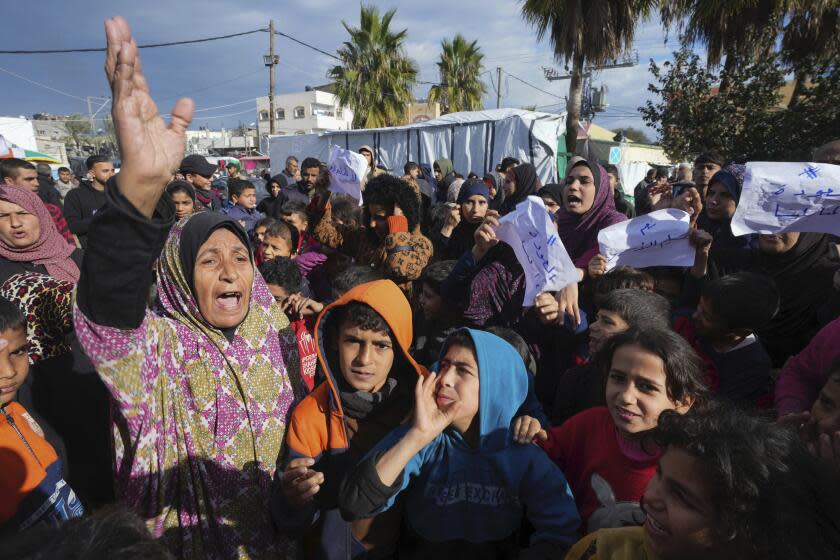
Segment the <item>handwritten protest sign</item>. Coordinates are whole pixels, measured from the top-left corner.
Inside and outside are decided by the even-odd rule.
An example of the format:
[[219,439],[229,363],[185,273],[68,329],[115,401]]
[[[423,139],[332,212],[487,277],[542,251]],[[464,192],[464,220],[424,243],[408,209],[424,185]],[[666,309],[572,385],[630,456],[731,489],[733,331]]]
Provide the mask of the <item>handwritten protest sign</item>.
[[611,226],[600,231],[598,237],[600,253],[607,258],[607,270],[620,266],[632,266],[638,268],[653,266],[693,266],[695,252],[688,240],[688,233],[690,225],[690,215],[684,211],[673,209],[660,210]]
[[352,151],[333,145],[331,149],[328,165],[330,176],[330,192],[346,193],[359,201],[360,206],[362,203],[362,193],[361,186],[363,178],[367,172],[368,164],[365,157]]
[[541,198],[530,195],[526,200],[519,204],[514,211],[501,218],[499,226],[495,231],[497,238],[511,246],[525,272],[526,280],[525,306],[532,306],[538,293],[558,291],[567,285],[578,280],[577,271],[565,248],[557,235],[557,231]]
[[746,167],[745,181],[738,206],[731,222],[732,233],[737,236],[752,233],[809,232],[840,234],[840,166],[811,163],[749,162]]

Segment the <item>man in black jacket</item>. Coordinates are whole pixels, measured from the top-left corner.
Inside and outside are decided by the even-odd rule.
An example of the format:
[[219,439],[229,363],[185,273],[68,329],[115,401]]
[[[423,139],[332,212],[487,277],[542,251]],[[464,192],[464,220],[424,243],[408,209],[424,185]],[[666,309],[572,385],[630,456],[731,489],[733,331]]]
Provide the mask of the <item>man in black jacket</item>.
[[89,226],[95,213],[105,204],[105,185],[114,172],[113,164],[107,156],[95,155],[88,158],[86,162],[89,180],[81,181],[78,187],[68,192],[64,202],[64,215],[72,232],[76,235],[82,246],[86,247],[87,242],[86,238]]

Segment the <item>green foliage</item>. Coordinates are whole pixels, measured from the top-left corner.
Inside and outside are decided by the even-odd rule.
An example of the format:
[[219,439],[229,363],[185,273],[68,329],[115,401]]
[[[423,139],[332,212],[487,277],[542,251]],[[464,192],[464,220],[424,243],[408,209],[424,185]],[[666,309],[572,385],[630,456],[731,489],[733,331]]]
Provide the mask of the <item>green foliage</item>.
[[[720,73],[709,68],[686,46],[674,54],[674,60],[660,67],[651,61],[650,70],[655,81],[647,88],[659,98],[647,103],[640,111],[646,123],[657,131],[666,154],[673,160],[686,160],[705,150],[716,150],[728,159],[739,161],[778,160],[807,160],[814,148],[837,136],[840,125],[840,77],[837,60],[806,69],[815,78],[798,103],[789,109],[780,106],[781,98],[779,90],[786,80],[778,54],[755,60],[734,57]],[[723,81],[730,84],[725,91],[714,91],[715,85]]]
[[380,16],[378,8],[371,6],[361,6],[360,25],[356,28],[342,22],[350,37],[337,52],[342,63],[329,70],[328,75],[336,84],[336,92],[341,104],[352,109],[354,113],[353,128],[369,128],[389,126],[402,123],[407,105],[413,100],[412,89],[416,83],[418,70],[416,64],[406,56],[404,45],[408,30],[392,32],[390,26],[396,10],[391,10]]
[[457,34],[452,41],[445,39],[441,43],[442,50],[438,64],[440,84],[432,86],[429,92],[429,103],[440,102],[443,113],[480,110],[483,106],[482,99],[486,91],[486,86],[481,80],[483,55],[475,40],[470,43],[461,35]]
[[86,118],[79,114],[74,114],[69,117],[67,122],[65,123],[65,127],[68,132],[68,137],[64,142],[73,142],[76,147],[81,146],[84,140],[90,136],[91,132],[90,122]]

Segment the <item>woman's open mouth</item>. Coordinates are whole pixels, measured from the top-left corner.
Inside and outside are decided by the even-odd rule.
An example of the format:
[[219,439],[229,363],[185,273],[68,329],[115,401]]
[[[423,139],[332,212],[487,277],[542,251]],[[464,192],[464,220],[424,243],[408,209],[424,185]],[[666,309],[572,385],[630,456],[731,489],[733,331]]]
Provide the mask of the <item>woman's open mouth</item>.
[[568,208],[573,209],[581,207],[582,203],[582,199],[581,199],[575,195],[568,194],[566,199]]
[[238,291],[227,291],[216,297],[216,302],[219,307],[225,310],[235,311],[239,308],[242,297],[242,293]]

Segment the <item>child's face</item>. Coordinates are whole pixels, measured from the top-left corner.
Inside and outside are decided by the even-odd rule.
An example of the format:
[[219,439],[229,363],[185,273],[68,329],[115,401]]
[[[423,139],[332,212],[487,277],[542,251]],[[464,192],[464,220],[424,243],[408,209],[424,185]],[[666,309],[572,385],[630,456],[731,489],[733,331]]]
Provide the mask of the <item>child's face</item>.
[[429,285],[424,282],[421,287],[421,290],[418,297],[418,302],[420,310],[425,320],[430,321],[438,317],[442,306],[442,297],[430,288]]
[[184,218],[184,217],[192,215],[194,211],[194,202],[192,198],[184,192],[179,191],[171,194],[170,197],[175,207],[176,218],[179,220]]
[[371,392],[375,392],[382,388],[390,373],[394,362],[394,347],[389,333],[364,329],[345,323],[340,326],[338,337],[338,355],[340,370],[343,377],[354,389]]
[[840,430],[840,372],[834,372],[829,378],[812,407],[811,412],[811,417],[816,429],[816,436],[823,434],[833,435]]
[[266,226],[257,226],[254,231],[255,239],[261,244],[263,243],[266,230]]
[[655,428],[660,414],[665,410],[676,410],[680,413],[686,412],[691,405],[674,402],[667,395],[665,365],[660,357],[635,345],[623,345],[614,352],[606,388],[606,403],[615,425],[623,435],[631,435]]
[[594,354],[600,350],[605,342],[611,337],[627,330],[629,325],[618,312],[602,309],[597,312],[596,321],[590,325],[589,338],[589,345],[590,353]]
[[267,284],[270,292],[274,298],[276,302],[282,305],[291,294],[283,287],[273,284]]
[[390,214],[387,207],[377,204],[369,204],[368,209],[369,209],[370,219],[369,227],[375,231],[380,238],[386,237],[388,233],[388,224],[387,219]]
[[649,482],[643,496],[643,503],[647,518],[644,526],[645,542],[661,560],[722,557],[715,554],[716,512],[710,487],[706,480],[700,464],[692,455],[678,448],[669,447],[660,460],[656,474]]
[[712,310],[706,298],[701,297],[696,310],[692,317],[692,322],[698,335],[705,338],[713,338],[718,337],[724,334],[726,330],[725,326]]
[[462,434],[468,431],[479,410],[480,399],[479,368],[474,352],[469,348],[453,344],[447,350],[439,365],[439,371],[435,393],[436,403],[439,409],[444,409],[456,402],[460,402],[461,406],[458,414],[451,424]]
[[291,213],[289,214],[283,214],[283,220],[296,228],[300,233],[304,233],[307,229],[308,225],[308,220],[303,219],[296,213]]
[[248,189],[244,189],[238,197],[234,196],[234,203],[247,209],[252,209],[256,207],[256,191],[253,187]]
[[10,329],[0,332],[0,338],[8,343],[0,351],[0,405],[5,405],[15,399],[19,389],[28,375],[29,365],[27,332],[23,326],[15,329]]
[[279,257],[291,257],[292,253],[291,243],[279,236],[264,236],[262,243],[263,253],[266,260],[270,260]]

